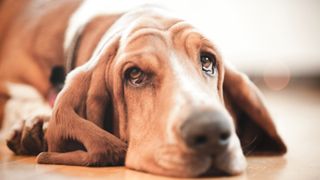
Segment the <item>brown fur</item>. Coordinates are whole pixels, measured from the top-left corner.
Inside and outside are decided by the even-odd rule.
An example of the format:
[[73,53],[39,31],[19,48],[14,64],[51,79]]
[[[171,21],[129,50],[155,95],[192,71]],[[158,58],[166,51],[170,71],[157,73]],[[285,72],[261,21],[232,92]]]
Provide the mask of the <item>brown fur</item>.
[[[122,33],[116,34],[107,42],[101,51],[101,55],[98,60],[91,59],[92,53],[105,32],[118,20],[121,15],[100,16],[95,18],[88,24],[78,38],[77,46],[72,63],[75,69],[68,75],[63,89],[60,93],[54,107],[52,116],[46,134],[46,139],[48,143],[48,152],[40,153],[37,158],[38,163],[90,166],[117,165],[125,163],[129,168],[165,175],[192,177],[204,172],[195,172],[197,162],[202,162],[202,155],[196,154],[185,146],[180,137],[180,126],[193,112],[206,110],[219,111],[227,114],[226,108],[233,117],[241,143],[245,152],[286,153],[286,148],[276,130],[271,117],[261,99],[258,89],[242,74],[225,65],[218,51],[210,41],[198,33],[192,32],[193,27],[178,19],[140,13],[133,15],[139,21],[125,38]],[[39,8],[29,6],[17,8],[17,14],[8,11],[6,17],[14,19],[12,23],[5,22],[5,27],[0,30],[6,33],[6,37],[1,37],[0,84],[7,81],[30,84],[46,97],[51,86],[49,80],[51,69],[55,66],[64,66],[66,56],[63,52],[63,41],[68,18],[79,5],[80,1],[62,1],[51,1],[52,5]],[[177,72],[171,61],[175,61],[172,57],[173,51],[177,57],[177,65],[184,70],[186,76],[190,76],[195,89],[200,89],[209,97],[216,97],[214,106],[198,102],[191,93],[183,89]],[[203,74],[198,60],[200,51],[210,52],[215,55],[217,62],[217,83],[207,79]],[[125,70],[133,66],[138,66],[148,74],[148,84],[138,88],[131,86],[124,76]],[[177,142],[169,144],[166,134],[168,122],[175,105],[175,97],[180,97],[183,101],[178,114],[174,114],[173,135]],[[177,156],[184,164],[167,169],[158,164],[167,152]],[[28,154],[28,146],[25,142],[20,146],[12,148],[17,153]],[[0,116],[4,106],[7,96],[4,100],[0,99]],[[39,149],[29,148],[32,152],[38,152],[42,148],[43,142],[39,142]],[[57,13],[61,16],[55,22]],[[31,18],[29,11],[34,12]],[[210,85],[214,85],[214,89],[210,89]],[[0,95],[6,95],[2,90]],[[254,139],[258,134],[258,140]]]
[[[227,106],[233,115],[234,119],[236,120],[238,137],[240,137],[243,148],[246,154],[252,153],[259,154],[274,153],[276,152],[281,154],[286,152],[286,147],[276,131],[276,130],[271,117],[262,99],[261,94],[255,85],[243,74],[234,70],[226,65],[226,72],[224,86],[224,97],[228,105]],[[238,86],[234,86],[235,83]]]
[[119,17],[121,15],[113,15],[111,16],[103,16],[97,17],[95,18],[86,25],[80,38],[78,51],[75,64],[73,68],[77,67],[83,64],[89,60],[94,50],[102,36],[109,28]]
[[[9,11],[8,16],[12,18],[4,25],[3,32],[5,35],[2,36],[0,54],[0,81],[8,81],[20,83],[30,84],[40,91],[43,96],[47,95],[51,85],[48,80],[53,66],[64,65],[63,43],[64,35],[64,31],[66,28],[68,18],[81,1],[74,0],[65,2],[67,1],[62,0],[46,2],[47,4],[41,3],[41,0],[37,1],[23,1],[25,5],[12,10],[11,7],[5,7],[6,4],[13,3],[14,1],[8,0],[4,2],[3,8],[5,8],[4,13]],[[57,14],[59,14],[59,20],[56,19]]]

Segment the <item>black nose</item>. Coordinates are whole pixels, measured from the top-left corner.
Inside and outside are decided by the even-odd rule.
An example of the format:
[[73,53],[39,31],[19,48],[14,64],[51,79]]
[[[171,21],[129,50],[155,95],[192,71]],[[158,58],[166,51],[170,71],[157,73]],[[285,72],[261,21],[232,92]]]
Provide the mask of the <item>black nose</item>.
[[205,112],[199,112],[191,114],[187,120],[182,124],[181,128],[181,132],[182,138],[185,142],[188,147],[194,150],[199,151],[205,153],[212,153],[212,154],[221,152],[221,151],[225,150],[229,142],[231,131],[230,123],[225,115],[221,113],[212,111]]

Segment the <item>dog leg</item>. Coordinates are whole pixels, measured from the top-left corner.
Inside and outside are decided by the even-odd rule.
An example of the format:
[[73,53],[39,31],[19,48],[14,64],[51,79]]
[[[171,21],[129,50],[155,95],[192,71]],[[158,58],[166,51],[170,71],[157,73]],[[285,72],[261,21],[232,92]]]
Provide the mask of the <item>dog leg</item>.
[[89,154],[87,152],[80,150],[76,151],[68,152],[64,153],[50,152],[44,152],[40,153],[37,157],[37,162],[41,164],[54,164],[67,165],[86,166],[88,165]]
[[[64,153],[50,152],[41,152],[37,157],[37,163],[42,164],[52,164],[63,165],[84,166],[105,166],[120,165],[124,165],[123,163],[118,163],[119,161],[120,162],[118,159],[116,164],[114,163],[110,163],[110,160],[105,160],[104,162],[101,158],[101,154],[99,155],[93,155],[85,151],[79,150],[75,151],[67,152]],[[124,163],[124,159],[120,160]],[[116,161],[112,161],[115,162],[116,162]]]
[[[38,157],[38,163],[55,164],[60,163],[64,163],[68,160],[68,164],[76,165],[97,166],[116,165],[120,165],[124,164],[125,155],[126,155],[127,144],[115,136],[108,132],[102,129],[93,123],[82,118],[75,113],[68,110],[65,110],[74,115],[68,117],[68,121],[61,119],[59,124],[55,124],[58,122],[51,121],[47,132],[48,147],[49,153],[41,153]],[[75,158],[66,157],[60,153],[51,154],[51,152],[64,152],[62,143],[69,140],[75,140],[81,143],[85,147],[87,155],[85,161],[74,156]],[[68,122],[67,124],[63,124],[63,122]],[[57,133],[57,131],[62,132],[64,133]]]

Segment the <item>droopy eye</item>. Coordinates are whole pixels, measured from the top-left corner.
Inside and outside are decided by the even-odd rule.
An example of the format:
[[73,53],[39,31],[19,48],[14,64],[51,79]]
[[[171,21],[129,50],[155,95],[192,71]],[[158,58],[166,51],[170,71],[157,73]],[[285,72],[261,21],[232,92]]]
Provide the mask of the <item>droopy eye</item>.
[[145,74],[140,68],[136,67],[131,67],[133,68],[129,68],[126,72],[125,75],[127,80],[133,85],[138,86],[142,84],[146,78],[145,79],[146,75]]
[[202,71],[203,71],[207,74],[211,76],[214,76],[215,75],[216,65],[216,61],[215,56],[209,53],[205,52],[201,52],[200,55],[200,61],[202,65]]

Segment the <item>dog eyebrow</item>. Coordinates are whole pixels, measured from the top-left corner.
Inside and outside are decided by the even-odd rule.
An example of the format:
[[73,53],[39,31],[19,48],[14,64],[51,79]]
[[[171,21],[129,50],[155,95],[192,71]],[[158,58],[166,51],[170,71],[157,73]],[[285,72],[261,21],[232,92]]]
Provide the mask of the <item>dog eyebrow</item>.
[[148,35],[154,36],[158,38],[164,42],[164,44],[166,44],[167,46],[168,43],[165,37],[164,32],[158,29],[152,28],[142,28],[144,29],[140,29],[132,33],[127,40],[127,44],[128,44],[134,41],[143,36],[150,36]]
[[170,27],[169,26],[168,31],[172,32],[172,34],[178,34],[182,31],[186,30],[187,29],[192,29],[193,27],[189,24],[184,21],[178,21],[178,22],[174,24]]
[[181,38],[183,39],[183,43],[182,44],[184,49],[188,56],[192,58],[193,57],[197,54],[198,54],[202,51],[206,51],[212,53],[212,54],[216,54],[216,49],[213,43],[204,36],[201,33],[194,29],[188,29],[186,30],[185,31],[185,35]]
[[134,51],[136,52],[129,53],[125,55],[120,57],[120,59],[125,59],[129,60],[125,63],[134,62],[142,63],[146,61],[146,60],[150,62],[151,60],[152,62],[152,63],[156,68],[160,68],[161,66],[160,58],[157,54],[143,51]]

